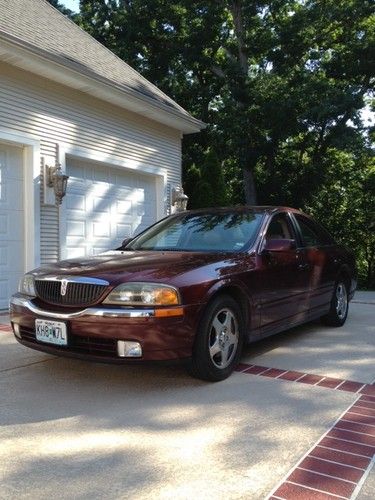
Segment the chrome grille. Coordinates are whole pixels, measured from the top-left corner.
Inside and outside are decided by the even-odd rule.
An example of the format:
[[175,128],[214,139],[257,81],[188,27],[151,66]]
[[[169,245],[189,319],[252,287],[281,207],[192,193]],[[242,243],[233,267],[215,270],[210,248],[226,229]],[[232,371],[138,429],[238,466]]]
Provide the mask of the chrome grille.
[[35,287],[37,295],[42,301],[53,304],[67,306],[87,306],[97,302],[100,297],[105,291],[108,285],[108,283],[102,280],[95,280],[93,279],[87,282],[77,279],[67,279],[65,294],[61,295],[62,287],[62,280],[52,280],[45,279],[41,280],[35,280]]

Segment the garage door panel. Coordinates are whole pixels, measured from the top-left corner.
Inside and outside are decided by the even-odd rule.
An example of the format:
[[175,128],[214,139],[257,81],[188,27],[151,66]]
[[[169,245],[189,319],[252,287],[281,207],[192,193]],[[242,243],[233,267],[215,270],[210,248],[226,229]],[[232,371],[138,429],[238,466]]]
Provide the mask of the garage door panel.
[[114,172],[113,179],[112,183],[116,183],[114,184],[121,186],[126,186],[130,188],[133,188],[137,186],[137,179],[134,178],[134,176],[127,174],[129,173],[124,173],[119,170],[115,171],[112,172]]
[[88,177],[92,178],[93,181],[95,181],[108,184],[108,185],[112,184],[112,182],[110,178],[110,174],[108,170],[108,169],[99,167],[91,170],[90,169],[91,177],[89,173]]
[[[0,307],[1,309],[5,309],[8,305],[9,301],[9,298],[12,292],[17,291],[14,289],[11,292],[9,285],[10,276],[8,275],[4,275],[0,280]],[[14,288],[14,284],[13,287]]]
[[99,166],[76,160],[71,160],[67,167],[67,173],[71,177],[68,184],[66,220],[66,237],[67,257],[88,256],[117,247],[121,244],[123,239],[132,235],[154,222],[156,218],[156,185],[155,178],[136,173],[126,172],[107,166]]
[[112,208],[108,205],[108,201],[106,197],[101,197],[95,196],[97,197],[92,197],[92,209],[94,213],[105,214],[110,214],[110,209]]
[[6,214],[1,214],[0,212],[0,236],[7,235],[8,231],[8,215]]
[[67,245],[66,249],[67,253],[67,258],[79,258],[87,256],[86,249],[84,246],[80,246],[76,245],[70,246]]
[[0,183],[0,209],[8,210],[23,210],[23,182],[20,180],[11,179],[7,179],[7,183]]
[[110,223],[108,223],[108,219],[107,221],[99,221],[95,222],[95,220],[92,224],[92,235],[95,239],[96,240],[100,238],[110,238],[111,234],[110,227]]
[[23,211],[13,210],[0,210],[0,241],[14,242],[22,244],[23,240],[24,225],[23,220]]
[[109,194],[110,190],[116,189],[114,188],[116,187],[112,184],[94,181],[86,180],[86,181],[85,185],[88,189],[87,193],[93,197],[102,196],[100,197],[105,197]]
[[85,178],[85,167],[80,165],[76,162],[71,162],[69,166],[69,174],[71,178],[75,181],[80,182],[84,182]]
[[117,216],[128,215],[132,214],[132,202],[129,200],[121,200],[117,199],[116,202],[116,212]]
[[88,240],[84,237],[74,236],[70,236],[66,238],[66,243],[69,248],[84,247],[86,244],[86,240]]
[[132,233],[132,225],[130,224],[116,224],[116,227],[115,232],[117,240],[121,243],[123,239],[130,237]]
[[71,192],[69,197],[68,197],[66,201],[67,205],[67,210],[72,210],[84,213],[86,212],[85,197],[84,195],[72,192]]
[[[95,255],[106,252],[109,250],[106,245],[102,247],[100,246],[93,246],[91,250],[92,250],[92,255]],[[116,246],[119,247],[120,245],[120,244]],[[115,246],[114,246],[113,249],[117,247]]]
[[84,220],[80,221],[75,219],[73,220],[68,220],[67,227],[67,236],[70,237],[78,237],[85,238],[86,236],[86,221]]
[[8,258],[8,246],[2,245],[0,245],[0,267],[2,267],[2,268],[7,265],[9,259]]
[[20,260],[17,252],[12,251],[12,246],[18,246],[19,242],[15,241],[13,242],[11,241],[6,244],[0,242],[0,270],[1,274],[9,271],[9,269],[22,273],[24,269],[24,264],[23,259]]
[[0,287],[0,309],[4,309],[8,307],[9,298],[10,294],[15,292],[18,286],[18,282],[24,271],[24,235],[23,186],[23,152],[21,148],[0,144],[0,272],[1,276]]
[[0,184],[4,179],[11,180],[18,180],[23,181],[22,154],[22,148],[19,148],[0,144]]

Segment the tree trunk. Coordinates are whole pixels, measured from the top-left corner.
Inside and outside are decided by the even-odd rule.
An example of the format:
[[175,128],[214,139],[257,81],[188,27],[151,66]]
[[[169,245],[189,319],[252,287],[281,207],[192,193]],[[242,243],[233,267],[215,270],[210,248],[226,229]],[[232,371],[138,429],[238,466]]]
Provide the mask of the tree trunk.
[[243,20],[242,11],[243,6],[241,0],[234,0],[229,3],[229,9],[233,17],[234,31],[237,41],[239,64],[242,72],[245,77],[247,77],[249,69],[248,59],[247,54],[247,48],[245,42],[245,29]]
[[[238,52],[238,64],[242,77],[238,83],[239,87],[244,85],[248,76],[249,69],[248,54],[248,48],[246,44],[246,30],[243,17],[243,0],[233,0],[228,2],[228,7],[232,15],[234,28],[234,32],[236,40]],[[248,158],[250,155],[250,148],[249,139],[246,130],[242,131],[244,144],[240,153],[240,165],[242,162],[243,176],[243,182],[245,199],[246,205],[256,205],[257,201],[256,190],[252,168],[249,165]],[[240,109],[245,110],[247,103],[238,98],[237,99],[237,103]],[[243,156],[241,157],[241,152]]]
[[247,205],[255,205],[257,204],[257,200],[256,191],[253,173],[251,169],[247,168],[243,168],[243,183],[244,187],[245,201]]

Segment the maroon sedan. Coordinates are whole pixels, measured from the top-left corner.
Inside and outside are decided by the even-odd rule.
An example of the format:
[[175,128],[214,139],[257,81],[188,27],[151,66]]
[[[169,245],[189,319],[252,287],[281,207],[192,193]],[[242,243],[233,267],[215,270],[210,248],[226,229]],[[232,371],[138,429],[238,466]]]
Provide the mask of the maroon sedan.
[[239,207],[182,212],[163,219],[133,239],[124,241],[121,248],[88,258],[66,260],[37,269],[25,275],[20,284],[19,292],[12,297],[10,305],[11,321],[16,339],[26,346],[56,355],[64,355],[98,361],[120,362],[158,360],[186,359],[191,373],[195,376],[207,380],[220,380],[228,377],[239,361],[243,344],[254,341],[317,318],[332,326],[343,326],[348,313],[348,304],[356,288],[355,265],[352,254],[337,244],[326,230],[304,214],[294,209],[275,207]]

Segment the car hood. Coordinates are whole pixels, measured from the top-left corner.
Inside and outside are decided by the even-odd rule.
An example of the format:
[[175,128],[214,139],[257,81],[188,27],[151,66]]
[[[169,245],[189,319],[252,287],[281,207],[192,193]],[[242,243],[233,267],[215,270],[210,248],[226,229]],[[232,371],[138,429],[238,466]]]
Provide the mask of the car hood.
[[163,251],[110,251],[88,258],[80,258],[65,260],[36,269],[33,273],[35,277],[54,276],[86,276],[104,279],[113,284],[129,280],[151,281],[160,282],[172,279],[177,276],[196,268],[220,262],[228,258],[229,254]]

